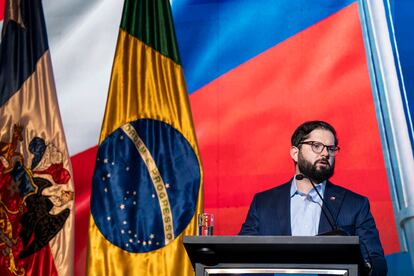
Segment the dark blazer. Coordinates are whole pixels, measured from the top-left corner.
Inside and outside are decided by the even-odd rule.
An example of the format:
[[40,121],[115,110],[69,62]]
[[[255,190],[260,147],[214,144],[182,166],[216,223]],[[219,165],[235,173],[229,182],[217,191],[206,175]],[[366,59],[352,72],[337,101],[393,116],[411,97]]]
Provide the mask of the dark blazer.
[[[359,236],[361,245],[361,252],[366,261],[370,262],[373,268],[372,275],[387,275],[387,266],[376,226],[370,210],[369,202],[367,198],[327,181],[324,194],[324,199],[327,204],[322,206],[329,209],[337,226],[348,234]],[[254,197],[247,215],[246,219],[241,228],[240,235],[291,235],[290,206],[290,193],[291,181],[282,185],[263,192],[257,193]],[[327,217],[321,212],[318,234],[321,234],[332,230]]]

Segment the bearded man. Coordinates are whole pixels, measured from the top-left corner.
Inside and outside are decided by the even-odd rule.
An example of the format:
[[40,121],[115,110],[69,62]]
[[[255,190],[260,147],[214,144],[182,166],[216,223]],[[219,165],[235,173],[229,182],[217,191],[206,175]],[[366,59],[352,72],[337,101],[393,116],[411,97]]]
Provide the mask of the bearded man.
[[277,235],[310,236],[328,234],[343,234],[360,236],[361,251],[370,275],[387,275],[387,267],[377,228],[370,210],[369,202],[367,198],[342,187],[335,185],[328,180],[334,174],[335,157],[339,151],[338,142],[335,129],[328,123],[321,121],[308,121],[299,126],[292,135],[290,154],[295,164],[295,176],[289,182],[266,191],[256,194],[252,202],[245,221],[241,228],[240,235]]

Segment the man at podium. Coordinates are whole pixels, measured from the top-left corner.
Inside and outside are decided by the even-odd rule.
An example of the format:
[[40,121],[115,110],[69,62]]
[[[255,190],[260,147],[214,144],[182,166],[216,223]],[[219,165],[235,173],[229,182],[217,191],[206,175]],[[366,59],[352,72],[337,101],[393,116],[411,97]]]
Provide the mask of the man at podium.
[[277,235],[310,236],[327,234],[336,235],[359,235],[362,254],[371,275],[387,275],[387,266],[375,222],[370,210],[369,202],[367,198],[330,182],[329,178],[334,174],[335,157],[340,150],[335,129],[328,123],[321,121],[309,121],[300,125],[294,132],[291,138],[291,145],[290,154],[294,162],[295,168],[294,176],[289,182],[255,195],[247,215],[246,219],[241,228],[240,235]]

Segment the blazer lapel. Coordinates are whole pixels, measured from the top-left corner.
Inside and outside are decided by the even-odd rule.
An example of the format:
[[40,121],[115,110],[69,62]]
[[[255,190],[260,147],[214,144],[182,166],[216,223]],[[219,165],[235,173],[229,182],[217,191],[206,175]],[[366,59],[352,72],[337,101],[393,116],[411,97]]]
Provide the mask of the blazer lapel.
[[[324,199],[325,203],[323,205],[324,210],[326,214],[334,225],[337,224],[337,220],[340,210],[345,194],[345,190],[339,188],[333,184],[331,182],[327,181],[324,194]],[[320,234],[328,232],[333,230],[327,218],[323,212],[321,212],[318,233]],[[332,218],[330,217],[332,214]]]
[[291,181],[289,182],[284,184],[281,188],[281,189],[275,198],[275,204],[277,205],[275,209],[276,211],[276,215],[278,219],[280,228],[280,235],[291,235],[290,202],[290,193]]

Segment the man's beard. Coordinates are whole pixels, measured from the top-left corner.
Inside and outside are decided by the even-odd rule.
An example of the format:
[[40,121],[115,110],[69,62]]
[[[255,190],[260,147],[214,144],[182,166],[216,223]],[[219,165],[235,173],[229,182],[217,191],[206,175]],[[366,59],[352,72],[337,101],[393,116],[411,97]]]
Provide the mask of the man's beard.
[[[319,183],[320,183],[330,178],[334,173],[334,162],[331,166],[327,159],[320,159],[318,160],[313,164],[307,160],[303,158],[303,156],[299,151],[298,160],[298,167],[301,173],[313,180],[314,182]],[[325,160],[327,165],[326,167],[322,167],[318,168],[317,163],[321,161]]]

